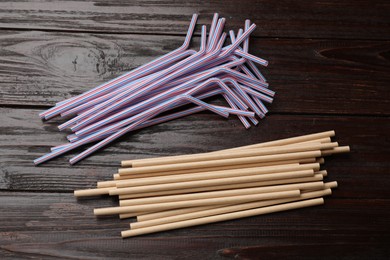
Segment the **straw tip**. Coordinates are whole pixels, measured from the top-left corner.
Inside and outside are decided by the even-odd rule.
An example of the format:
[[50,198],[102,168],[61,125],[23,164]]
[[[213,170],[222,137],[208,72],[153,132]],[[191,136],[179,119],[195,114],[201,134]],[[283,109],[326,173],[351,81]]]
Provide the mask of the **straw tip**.
[[126,238],[130,236],[130,234],[131,230],[124,230],[126,231],[121,231],[121,236],[122,238]]
[[34,166],[38,166],[41,162],[37,159],[36,158],[33,162]]
[[75,165],[73,164],[77,163],[78,160],[74,158],[69,159],[68,161],[70,165]]

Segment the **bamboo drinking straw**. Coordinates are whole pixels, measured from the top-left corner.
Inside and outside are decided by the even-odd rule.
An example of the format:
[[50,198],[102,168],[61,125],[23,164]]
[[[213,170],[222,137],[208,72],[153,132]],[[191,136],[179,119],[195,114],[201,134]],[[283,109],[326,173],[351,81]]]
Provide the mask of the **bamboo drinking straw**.
[[[291,138],[283,139],[251,145],[244,146],[216,151],[210,153],[220,153],[229,152],[235,150],[247,149],[265,147],[288,145],[313,141],[326,142],[331,137],[335,135],[335,131],[328,131],[326,132],[322,132],[314,134],[300,136]],[[146,161],[152,161],[156,158],[148,158],[146,159],[134,160],[122,161],[122,167],[131,167],[133,162]],[[176,157],[191,157],[191,155],[182,155],[180,156],[173,156]],[[162,160],[169,157],[163,157],[157,160]]]
[[[143,221],[160,219],[173,216],[176,216],[189,213],[206,210],[220,208],[229,206],[233,205],[227,205],[223,206],[203,208],[199,207],[191,208],[186,208],[178,210],[166,210],[168,211],[150,213],[140,214],[137,215],[137,221]],[[330,195],[329,191],[325,190],[336,188],[337,186],[337,182],[331,182],[325,183],[322,190],[317,189],[309,190],[305,190],[301,191],[300,199],[305,199],[311,198],[323,196]],[[265,204],[271,200],[267,201],[261,202],[249,202],[252,204],[258,203],[261,206],[266,206]],[[327,193],[324,195],[317,194],[320,193]],[[278,200],[279,201],[284,201],[285,199]],[[315,194],[316,196],[310,196]]]
[[179,207],[186,207],[205,206],[214,205],[229,204],[246,202],[250,201],[265,200],[281,198],[296,197],[300,195],[300,190],[291,190],[287,191],[283,191],[264,193],[240,195],[238,196],[230,196],[214,198],[200,199],[187,201],[169,202],[152,204],[116,207],[100,208],[94,209],[94,215],[108,215],[135,212],[155,211],[160,210],[173,209]]
[[[140,221],[148,220],[173,216],[199,211],[217,208],[221,207],[219,206],[211,206],[209,207],[200,207],[184,208],[180,209],[168,210],[160,212],[144,213],[134,213],[120,214],[120,218],[123,219],[132,217],[137,216],[137,220]],[[330,182],[328,183],[323,184],[323,189],[337,188],[337,182]],[[316,189],[311,189],[313,190],[308,189],[307,186],[303,189],[301,189],[301,195],[302,193],[306,194],[308,192],[312,191],[316,191]],[[228,206],[230,205],[225,205]]]
[[[138,221],[144,220],[148,220],[156,218],[160,218],[189,213],[197,211],[200,211],[208,209],[217,208],[214,206],[209,207],[197,207],[169,210],[161,212],[149,213],[128,213],[118,215],[122,219],[133,217],[137,216]],[[300,188],[305,193],[311,190],[317,190],[315,189],[310,189],[311,186],[319,187],[323,186],[324,189],[329,188],[337,188],[337,182],[332,182],[324,184],[321,182],[313,182],[311,183],[300,183],[296,186],[293,184],[290,185],[291,188]],[[163,196],[161,197],[154,197],[144,199],[122,200],[120,202],[120,206],[131,205],[154,203],[158,202],[162,202],[161,198],[165,197]],[[126,201],[132,201],[133,203],[127,205]],[[178,196],[164,196],[169,197],[175,198]],[[174,200],[164,200],[167,201],[176,201]],[[276,188],[280,186],[271,186]],[[186,198],[190,200],[190,196]],[[190,194],[184,194],[186,195],[192,195]],[[321,172],[326,172],[325,170]]]
[[[305,135],[290,138],[275,140],[276,141],[265,142],[258,144],[251,145],[245,146],[241,146],[241,148],[245,147],[246,148],[255,148],[264,147],[275,146],[286,145],[301,142],[313,140],[321,138],[331,137],[335,136],[335,132],[333,129],[332,131],[320,132],[320,133]],[[240,148],[233,148],[229,149],[225,149],[224,151],[231,151],[239,149]]]
[[133,168],[136,167],[141,167],[159,165],[163,165],[180,163],[191,162],[206,161],[227,159],[232,158],[237,158],[250,157],[264,155],[281,154],[295,152],[311,151],[316,150],[328,149],[333,148],[338,146],[337,142],[332,143],[312,143],[304,144],[297,146],[291,146],[271,147],[239,150],[222,153],[212,153],[194,154],[190,156],[178,158],[167,158],[163,160],[161,159],[153,161],[134,161],[131,163]]
[[[145,163],[152,162],[157,162],[164,161],[168,159],[192,158],[192,154],[186,154],[188,155],[183,155],[169,156],[153,158],[138,159],[122,161],[122,167],[135,167],[134,163],[135,164],[145,162]],[[332,142],[330,137],[325,137],[327,138],[322,138],[308,141],[300,142],[286,145],[278,146],[268,146],[271,147],[288,147],[293,146],[306,145],[310,143],[328,143]],[[206,153],[195,154],[195,155],[206,154],[216,154],[227,153],[231,153],[231,151],[227,151],[221,150],[222,151],[217,151]],[[245,148],[237,147],[237,151],[248,151],[253,149],[251,148]]]
[[322,156],[326,156],[339,153],[345,153],[350,152],[350,147],[348,146],[344,146],[340,147],[336,147],[328,150],[324,150],[321,152]]
[[116,186],[118,188],[150,185],[166,183],[173,183],[178,182],[211,179],[245,176],[261,174],[266,174],[278,172],[287,172],[292,171],[305,170],[310,169],[319,170],[320,166],[319,164],[314,163],[312,164],[290,164],[278,166],[269,166],[249,168],[217,171],[198,173],[178,175],[163,176],[157,177],[135,179],[129,180],[125,180],[117,181]]
[[119,199],[145,198],[150,197],[160,196],[167,195],[181,194],[197,192],[206,191],[213,191],[242,188],[259,187],[275,185],[297,183],[323,181],[323,174],[316,174],[312,177],[303,177],[297,178],[266,181],[250,182],[234,184],[230,184],[204,187],[182,189],[161,191],[140,193],[128,194],[123,195],[119,195]]
[[[170,216],[184,214],[199,211],[216,208],[220,207],[218,206],[212,205],[214,206],[207,206],[193,207],[187,208],[173,209],[164,211],[152,212],[147,212],[143,213],[141,212],[131,213],[127,213],[119,214],[120,218],[123,219],[132,217],[137,216],[137,218],[141,216],[146,216],[150,215],[157,214],[161,217],[165,217]],[[226,205],[224,205],[219,206],[222,207]]]
[[[264,186],[282,184],[291,183],[308,182],[321,181],[326,174],[325,170],[314,173],[316,174],[312,177],[304,177],[289,179],[285,179],[269,181],[249,182],[245,183],[231,184],[193,188],[189,188],[173,190],[167,190],[151,192],[135,193],[133,194],[119,195],[119,199],[127,199],[145,197],[149,197],[167,195],[180,194],[185,193],[205,191],[212,190],[220,190],[238,188],[244,188],[260,186]],[[74,196],[78,197],[93,196],[104,195],[109,194],[109,191],[116,189],[116,187],[110,187],[106,188],[100,188],[80,190],[74,190]]]
[[194,200],[197,199],[212,198],[230,196],[234,196],[250,194],[266,193],[271,192],[281,191],[311,189],[321,189],[325,186],[323,182],[312,182],[308,183],[304,183],[283,185],[263,187],[250,188],[242,189],[235,189],[219,191],[206,192],[186,194],[178,195],[164,196],[145,198],[138,199],[120,200],[120,206],[124,206],[139,205],[157,203]]
[[258,208],[290,202],[297,201],[325,196],[332,194],[331,189],[324,189],[326,190],[321,190],[310,192],[305,193],[301,193],[300,196],[294,198],[280,199],[270,200],[258,202],[253,202],[222,207],[206,210],[199,211],[185,214],[178,215],[162,218],[149,220],[147,221],[141,221],[137,216],[137,222],[130,224],[131,229],[135,229],[175,222],[192,219],[216,215],[233,212],[236,212],[249,209]]
[[242,211],[201,218],[160,225],[132,230],[127,230],[121,232],[123,238],[133,236],[152,233],[187,227],[229,220],[240,218],[249,217],[259,215],[266,214],[288,210],[319,205],[323,204],[324,202],[323,198],[316,198],[318,199],[313,199],[295,202],[278,205],[270,206],[261,208]]
[[113,187],[108,187],[110,188],[99,188],[93,189],[79,190],[75,190],[74,192],[74,196],[78,197],[89,196],[95,196],[109,194],[109,191],[113,189]]
[[262,175],[254,175],[238,177],[224,178],[218,179],[204,180],[185,182],[176,183],[160,184],[152,185],[113,189],[109,190],[109,195],[119,195],[137,193],[156,191],[164,190],[165,189],[170,190],[186,188],[198,187],[202,187],[227,184],[234,183],[242,183],[254,181],[262,181],[283,179],[314,176],[314,170],[303,170],[301,171],[286,172],[278,173],[274,173]]
[[119,173],[122,177],[122,175],[139,173],[146,173],[166,171],[177,170],[189,169],[202,168],[216,166],[237,165],[241,164],[263,162],[278,161],[296,159],[317,157],[321,156],[321,150],[316,150],[314,151],[301,152],[270,155],[268,155],[249,157],[228,159],[194,162],[173,164],[165,165],[150,166],[135,168],[131,168],[119,169]]
[[123,161],[122,164],[129,167],[121,169],[113,176],[113,180],[98,182],[96,189],[77,190],[73,193],[78,197],[104,195],[119,196],[119,207],[95,208],[94,214],[98,216],[103,215],[118,214],[120,219],[135,217],[138,221],[130,224],[130,230],[122,231],[122,237],[127,237],[192,226],[234,219],[323,204],[323,196],[330,195],[332,189],[337,187],[337,182],[323,182],[324,177],[328,175],[326,170],[320,170],[320,164],[324,163],[324,156],[350,151],[349,146],[338,146],[338,142],[332,142],[330,137],[334,135],[334,130],[310,135],[301,136],[219,151],[199,154],[171,156],[156,158]]
[[[113,174],[114,180],[129,179],[133,179],[150,177],[154,177],[170,175],[184,174],[189,173],[204,172],[222,170],[239,169],[255,167],[266,166],[279,165],[297,163],[323,163],[323,159],[318,159],[314,158],[307,158],[291,160],[277,161],[270,162],[256,163],[236,165],[232,165],[213,167],[209,167],[197,169],[190,169],[174,171],[147,173],[124,175],[120,176],[119,174]],[[103,181],[100,185],[104,186]]]

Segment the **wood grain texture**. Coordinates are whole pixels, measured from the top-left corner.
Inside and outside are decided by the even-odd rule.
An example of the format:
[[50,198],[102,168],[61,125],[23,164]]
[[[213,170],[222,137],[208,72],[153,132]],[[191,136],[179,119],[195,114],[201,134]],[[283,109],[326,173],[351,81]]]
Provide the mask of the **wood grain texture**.
[[70,1],[64,0],[24,1],[18,2],[5,0],[0,2],[0,28],[14,28],[46,30],[79,31],[155,34],[185,34],[192,14],[196,12],[200,14],[199,22],[203,24],[209,24],[214,12],[218,12],[227,19],[227,23],[235,29],[242,27],[245,19],[250,19],[260,27],[255,33],[256,36],[267,37],[336,38],[369,39],[389,39],[390,23],[388,14],[390,9],[388,2],[383,0],[367,1],[340,1],[336,0],[318,1],[270,1],[262,0],[258,1],[244,0],[239,2],[232,0],[223,1],[223,5],[220,1],[199,1],[195,0],[187,1],[154,1],[142,0],[136,1],[76,0]]
[[77,152],[55,159],[38,167],[33,167],[32,160],[48,152],[50,147],[64,142],[64,134],[57,131],[54,122],[43,123],[35,117],[39,110],[11,109],[0,109],[0,121],[7,124],[0,127],[0,149],[1,157],[0,188],[7,190],[57,191],[70,192],[75,189],[95,187],[97,181],[112,178],[112,174],[116,172],[121,160],[180,154],[186,154],[211,151],[310,133],[335,129],[336,139],[342,145],[350,145],[352,150],[350,154],[344,154],[326,158],[325,168],[329,171],[329,180],[338,180],[343,188],[338,194],[344,198],[375,198],[382,199],[390,196],[390,179],[386,177],[390,169],[390,161],[388,157],[390,150],[389,140],[384,140],[381,136],[387,136],[390,125],[389,118],[316,116],[272,115],[261,121],[260,126],[245,130],[236,117],[226,120],[208,113],[199,114],[176,120],[142,130],[124,137],[121,140],[72,167],[66,161]]
[[[181,45],[184,37],[172,36],[118,35],[102,34],[82,34],[51,32],[30,32],[0,31],[0,105],[32,105],[47,106],[80,93],[122,74],[170,51]],[[390,68],[389,64],[390,42],[330,40],[270,39],[252,39],[250,46],[251,52],[270,61],[269,67],[261,68],[270,83],[270,88],[276,91],[275,103],[269,106],[271,112],[341,114],[367,114],[390,115],[390,94],[387,90],[390,79]]]
[[[390,157],[390,95],[388,90],[390,77],[390,4],[385,0],[363,1],[310,1],[306,0],[294,1],[203,1],[43,0],[5,1],[0,1],[0,259],[282,259],[389,259],[390,222]],[[98,180],[110,179],[117,170],[120,160],[204,152],[332,129],[336,130],[336,141],[351,146],[351,153],[326,158],[325,167],[329,172],[328,181],[337,180],[340,186],[321,206],[154,234],[122,240],[119,232],[127,228],[130,220],[120,220],[114,217],[94,218],[92,208],[118,205],[114,198],[101,197],[76,200],[71,193],[75,189],[93,188]],[[218,12],[227,19],[227,29],[238,30],[247,17],[258,25],[250,43],[250,52],[270,61],[269,67],[262,70],[277,94],[275,101],[269,108],[271,112],[258,126],[245,131],[235,116],[226,120],[206,112],[166,123],[129,134],[73,167],[68,166],[67,160],[81,149],[37,167],[32,164],[33,159],[49,151],[50,146],[65,143],[65,134],[57,131],[58,119],[42,123],[36,114],[56,102],[80,93],[166,53],[182,45],[191,15],[195,12],[200,14],[199,23],[209,25],[213,12]],[[197,47],[200,31],[197,25],[193,46]],[[221,104],[221,98],[210,101]]]
[[[326,199],[325,205],[309,208],[224,222],[131,238],[123,240],[119,237],[119,232],[128,228],[129,220],[120,220],[116,217],[94,218],[92,211],[94,207],[116,205],[117,202],[107,199],[96,200],[86,199],[77,201],[71,194],[2,192],[0,198],[0,224],[0,257],[28,258],[105,259],[111,258],[130,259],[214,259],[218,256],[215,252],[215,248],[236,248],[221,250],[217,253],[221,256],[228,256],[235,252],[239,259],[254,259],[273,256],[286,257],[289,251],[284,251],[286,247],[295,247],[304,248],[311,252],[324,252],[330,243],[332,249],[342,245],[350,250],[339,255],[351,258],[365,256],[384,258],[387,251],[385,241],[390,240],[390,232],[380,228],[389,225],[389,218],[384,218],[386,211],[390,206],[390,200],[340,199],[336,190],[333,196]],[[332,259],[338,259],[338,251],[314,255],[323,260],[327,255]],[[237,248],[242,246],[254,248],[257,244],[262,246],[255,251],[246,249],[238,252]],[[367,245],[361,249],[352,250],[361,245]],[[368,254],[361,255],[357,254],[368,250]],[[20,208],[29,214],[20,214]],[[295,249],[297,255],[303,254]],[[365,207],[370,204],[370,211]]]

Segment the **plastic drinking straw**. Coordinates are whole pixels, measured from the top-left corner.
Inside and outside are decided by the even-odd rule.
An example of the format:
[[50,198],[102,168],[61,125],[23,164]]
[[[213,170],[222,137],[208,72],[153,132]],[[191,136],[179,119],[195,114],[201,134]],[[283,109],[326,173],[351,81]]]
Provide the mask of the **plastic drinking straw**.
[[[34,164],[39,164],[55,157],[73,149],[88,143],[88,141],[92,140],[96,137],[100,135],[104,134],[108,132],[108,130],[104,131],[100,131],[73,143],[68,146],[64,147],[63,149],[54,151],[38,158],[34,160]],[[97,144],[100,144],[107,140],[113,140],[114,137],[126,133],[126,131],[131,130],[136,126],[144,122],[148,119],[150,119],[145,116],[149,114],[155,115],[153,113],[158,114],[152,108],[133,117],[141,118],[137,122],[132,124],[113,134],[104,140]],[[159,109],[169,105],[177,100],[183,97],[179,96],[161,104],[155,107],[155,109]],[[96,145],[87,150],[87,151],[96,146]]]
[[[238,67],[238,68],[245,72],[247,75],[253,78],[258,78],[243,64],[239,66]],[[244,42],[244,51],[247,52],[248,52],[249,41],[248,37]],[[235,41],[235,37],[234,32],[232,29],[230,32],[229,30],[231,41],[233,42]],[[247,64],[252,63],[253,65],[253,62],[249,60],[245,60]],[[242,34],[242,30],[240,29],[241,34]],[[255,68],[258,70],[256,66]],[[248,19],[247,21],[249,21]]]
[[126,89],[136,84],[144,81],[149,78],[155,77],[163,72],[162,71],[154,72],[155,71],[163,69],[165,70],[167,66],[171,65],[175,62],[182,59],[187,56],[193,55],[197,52],[193,50],[187,50],[183,52],[166,60],[166,62],[158,64],[148,71],[145,71],[137,75],[140,77],[148,72],[153,72],[153,73],[143,77],[135,80],[113,91],[94,99],[90,100],[87,102],[71,109],[62,113],[61,116],[65,116],[73,114],[81,110],[86,107],[90,107],[91,106],[102,102],[122,92]]
[[264,113],[262,114],[266,114],[268,113],[268,109],[267,109],[259,98],[253,95],[252,96],[253,99],[257,105],[261,110]]
[[[161,104],[139,114],[135,116],[138,120],[128,126],[117,132],[100,142],[89,148],[83,152],[69,160],[70,164],[73,164],[84,158],[99,149],[123,135],[133,130],[137,126],[141,124],[151,118],[167,110],[163,108],[169,108],[171,104],[172,104],[184,98],[188,100],[189,96],[180,95],[165,102],[161,103]],[[196,99],[192,100],[189,100],[198,104],[200,103],[195,102]],[[213,109],[209,109],[213,112],[217,112]],[[205,106],[206,109],[210,107]],[[229,115],[226,111],[227,116]]]
[[[83,115],[80,119],[87,118],[85,117],[90,116],[88,119],[72,127],[72,131],[76,131],[86,125],[91,121],[102,117],[108,113],[119,107],[128,103],[141,96],[145,93],[158,87],[166,82],[170,75],[176,73],[178,68],[185,66],[205,55],[206,51],[206,28],[205,26],[202,27],[201,46],[199,52],[174,65],[155,78],[146,81],[140,84],[138,84],[133,88],[127,90],[121,93],[101,104],[100,108],[94,108],[89,111],[88,115]],[[94,114],[94,112],[98,112]]]
[[[239,120],[240,120],[246,129],[250,128],[251,126],[247,119],[244,116],[238,115]],[[225,94],[223,94],[223,96],[229,105],[233,108],[237,109],[237,107],[231,99]]]
[[[143,95],[145,92],[150,91],[154,89],[160,85],[163,84],[170,79],[174,78],[172,75],[176,74],[178,76],[182,73],[183,69],[187,69],[188,66],[178,70],[154,83],[150,85],[145,88],[138,91],[132,95],[124,98],[114,103],[110,106],[105,109],[102,110],[90,117],[94,117],[92,118],[87,121],[91,121],[94,119],[101,117],[115,109],[117,109],[125,104],[130,102],[136,98]],[[215,55],[219,53],[218,52],[223,43],[223,39],[224,37],[223,36],[218,44],[218,46],[219,46],[217,50],[212,53],[208,54],[206,54],[210,57]],[[78,126],[76,127],[71,128],[73,131],[82,128],[82,126],[87,124],[87,122],[83,124],[78,124]],[[194,62],[196,63],[203,60],[202,58],[197,61]]]
[[[228,87],[221,81],[217,78],[212,78],[194,88],[187,92],[187,94],[193,94],[199,90],[213,83],[218,83],[218,84],[229,97],[236,102],[239,107],[244,110],[248,108],[230,89],[229,87]],[[125,110],[106,119],[107,123],[110,123],[114,121],[118,118],[122,118],[130,115],[133,113],[127,113],[131,108]],[[93,130],[102,126],[103,125],[101,121],[100,121],[95,124],[89,126],[78,132],[75,133],[80,136],[81,136]],[[146,107],[151,107],[154,105],[149,105]],[[126,112],[124,117],[123,112]],[[149,101],[144,101],[147,102]]]
[[[210,74],[215,74],[221,71],[225,71],[234,74],[235,77],[236,75],[238,79],[253,80],[247,77],[247,76],[237,72],[230,70],[229,70],[225,68],[220,68],[215,71],[214,71]],[[162,96],[164,94],[166,95],[176,91],[178,89],[174,89],[172,90],[171,90],[166,93],[160,94],[159,97],[155,97],[153,98],[158,98]],[[197,79],[195,79],[184,84],[183,85],[191,84],[197,81],[200,81],[199,78]],[[266,89],[264,89],[268,91],[270,90]],[[202,76],[206,78],[208,77]],[[129,122],[125,120],[127,123]],[[121,127],[123,126],[122,124]],[[206,76],[208,76],[207,74]],[[76,133],[77,135],[77,132]]]
[[218,21],[218,13],[214,13],[214,14],[211,25],[208,39],[207,44],[207,48],[209,48],[212,36],[213,36],[216,25]]
[[260,117],[261,117],[263,113],[262,113],[256,105],[257,104],[254,104],[250,97],[243,91],[240,85],[235,81],[231,78],[225,78],[224,81],[231,83],[234,87],[235,89],[238,93],[252,110]]
[[[223,91],[219,89],[216,90],[210,91],[198,96],[199,99],[204,99],[221,93]],[[169,109],[173,109],[183,104],[175,104]],[[77,136],[75,135],[76,137],[72,139],[74,139],[78,140],[84,137]],[[116,129],[109,131],[109,134],[111,134],[117,131],[118,130],[114,130]],[[141,125],[142,126],[146,125],[146,123]],[[101,128],[100,128],[99,131],[103,129]],[[155,119],[151,120],[154,121],[155,121]],[[149,125],[148,123],[147,125]],[[139,129],[138,127],[137,129]],[[96,133],[95,131],[94,133]]]
[[[60,130],[69,127],[76,133],[68,136],[70,143],[51,148],[52,152],[35,160],[34,163],[38,164],[78,147],[92,142],[101,141],[70,160],[71,165],[126,133],[149,125],[185,115],[206,109],[225,117],[231,114],[236,114],[246,128],[251,127],[247,119],[257,124],[254,113],[262,118],[267,110],[261,100],[272,102],[275,93],[267,88],[268,84],[255,73],[255,69],[249,70],[244,64],[249,64],[253,61],[266,66],[268,61],[247,53],[249,44],[249,36],[256,26],[248,20],[245,23],[245,32],[240,28],[236,40],[233,32],[231,34],[232,44],[222,48],[226,35],[222,32],[225,21],[224,17],[218,20],[218,14],[214,14],[209,36],[206,38],[206,27],[202,27],[201,47],[199,51],[187,50],[195,24],[194,16],[182,47],[187,43],[187,47],[182,50],[178,49],[160,58],[80,95],[57,103],[55,107],[44,112],[43,116],[47,119],[59,114],[63,116],[78,114],[74,118],[59,126]],[[228,103],[229,107],[207,104],[202,99],[206,96],[202,93],[222,94]],[[197,105],[194,109],[187,110],[163,117],[153,118],[161,113],[189,103]],[[122,79],[117,82],[110,85],[116,79]],[[248,111],[249,107],[255,112]],[[243,43],[243,49],[239,46]]]
[[[107,138],[75,157],[70,160],[70,163],[73,164],[78,161],[87,156],[91,153],[99,149],[112,141],[126,133],[135,129],[139,125],[143,123],[154,116],[163,112],[173,104],[181,99],[188,99],[188,96],[180,95],[160,104],[141,113],[132,117],[131,119],[136,119],[134,123],[131,124],[116,132]],[[80,140],[70,144],[62,149],[53,151],[41,157],[34,160],[34,164],[38,165],[39,164],[56,157],[73,149],[86,144],[92,141],[94,141],[101,136],[109,132],[114,127],[108,127],[108,128],[91,135]],[[206,108],[214,112],[217,110],[207,104]],[[190,99],[193,102],[198,100],[196,99]],[[225,115],[228,116],[228,112],[224,112]],[[200,102],[196,102],[197,104]],[[220,112],[219,109],[217,111]]]
[[[247,62],[248,66],[252,69],[253,73],[257,76],[257,78],[263,81],[264,82],[266,82],[266,80],[265,78],[256,66],[252,61],[248,60]],[[249,49],[249,39],[247,39],[244,43],[243,47],[243,51],[247,53],[248,53]],[[250,20],[248,19],[246,20],[245,21],[245,30],[247,30],[249,28],[250,24]]]
[[262,100],[268,103],[272,103],[273,102],[273,98],[270,97],[262,94],[256,91],[252,90],[252,89],[240,84],[241,87],[244,91],[252,96],[255,96],[261,100]]
[[[183,87],[191,85],[195,82],[199,80],[199,78],[196,78],[175,88],[171,89],[152,98],[148,100],[134,106],[135,107],[128,108],[126,112],[128,112],[135,108],[137,109],[141,108],[144,109],[146,104],[147,105],[151,103],[150,102],[160,101],[161,99],[175,95],[178,91],[178,90],[183,89]],[[82,135],[113,121],[115,120],[114,116],[113,116],[100,121],[95,124],[88,127],[86,127],[81,130],[76,132],[76,135]],[[226,85],[222,83],[219,79],[215,78],[209,82],[220,82],[220,86],[225,86],[226,90],[230,90]],[[243,102],[238,102],[237,105],[242,109],[248,108],[246,106],[242,106],[241,103]],[[200,88],[194,88],[188,93],[195,93],[193,92]],[[205,86],[207,83],[205,84],[201,84],[200,87],[201,88]],[[235,73],[236,76],[240,76],[241,73]],[[124,120],[128,125],[128,119]],[[227,94],[231,93],[231,91],[226,91]],[[247,79],[248,77],[244,75],[243,77]],[[231,96],[234,100],[235,100],[235,96]],[[268,91],[270,90],[266,89],[264,90]],[[121,128],[124,125],[120,125]]]
[[187,95],[185,94],[184,96],[183,94],[183,98],[190,101],[195,104],[202,107],[206,108],[211,111],[222,116],[227,118],[229,115],[230,114],[222,109],[218,109],[214,108],[214,106],[208,104],[198,99],[191,97],[193,96]]
[[[230,73],[231,74],[235,77],[239,79],[244,79],[246,83],[246,81],[254,81],[254,79],[252,79],[241,73],[235,72],[235,71],[224,68],[219,68],[213,71],[212,71],[206,75],[204,75],[201,77],[192,80],[175,88],[161,94],[155,97],[154,97],[150,99],[155,99],[155,100],[168,95],[172,95],[172,93],[176,93],[176,91],[180,88],[184,88],[182,87],[187,86],[202,80],[208,76],[212,76],[213,74],[217,74],[221,71]],[[264,88],[260,88],[262,91],[273,95],[275,93],[274,92]],[[77,135],[81,133],[76,132],[76,136]]]
[[[75,124],[80,121],[78,116],[64,123],[57,127],[61,130],[62,130],[70,126]],[[168,87],[164,87],[162,88],[152,92],[145,96],[134,101],[135,102],[140,102],[146,100],[144,99],[150,98],[150,96],[163,91],[163,90],[167,88]],[[98,105],[95,107],[99,107],[99,105]],[[81,115],[80,116],[84,115],[84,113]],[[89,111],[88,109],[87,111]]]
[[106,93],[117,87],[119,83],[120,83],[129,79],[127,78],[136,75],[150,66],[155,65],[159,63],[163,60],[167,58],[180,53],[186,50],[189,46],[196,23],[198,15],[194,14],[191,21],[185,40],[182,46],[175,50],[155,60],[137,68],[125,74],[114,79],[95,88],[84,93],[79,96],[74,98],[68,102],[59,105],[41,113],[40,117],[47,119],[49,119],[57,115],[86,101],[92,99],[97,95],[102,93]]
[[[196,107],[188,109],[187,109],[183,111],[173,113],[173,114],[168,115],[152,119],[142,124],[138,127],[133,130],[135,130],[161,123],[185,116],[205,110],[205,108],[201,107]],[[198,99],[203,99],[211,97],[222,93],[222,90],[218,89],[217,90],[213,90],[198,96]],[[69,135],[67,138],[72,142],[74,142],[80,140],[81,138],[73,134],[74,135]],[[57,146],[51,148],[52,151],[64,148],[66,146],[70,145],[69,143]],[[102,138],[94,140],[95,141],[100,140],[109,135],[116,132],[117,131],[112,131],[105,135]]]
[[[103,120],[105,122],[99,121],[94,124],[88,126],[75,133],[80,136],[81,136],[98,128],[103,126],[104,124],[108,124],[118,120],[118,119],[125,118],[136,113],[140,111],[140,109],[134,110],[133,107],[130,107],[117,113]],[[243,102],[240,99],[234,92],[221,81],[217,78],[211,78],[198,86],[198,87],[192,89],[186,94],[194,94],[198,90],[208,85],[215,83],[217,83],[229,97],[233,100],[235,104],[237,104],[240,109],[245,110],[249,107]],[[150,99],[143,102],[149,105],[143,106],[142,109],[152,107],[157,102],[149,103]]]

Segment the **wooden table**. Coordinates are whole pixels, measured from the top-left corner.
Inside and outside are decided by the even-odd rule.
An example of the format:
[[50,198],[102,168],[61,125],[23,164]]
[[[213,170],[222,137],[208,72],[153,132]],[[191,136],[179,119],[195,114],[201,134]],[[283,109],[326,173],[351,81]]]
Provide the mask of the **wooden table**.
[[[261,259],[275,258],[312,259],[384,259],[389,257],[390,227],[390,184],[389,131],[390,102],[389,91],[390,25],[388,1],[231,1],[104,1],[76,0],[8,1],[0,1],[0,164],[0,258],[56,258],[109,259],[113,258],[148,259],[212,259],[216,258]],[[118,201],[108,198],[75,200],[72,190],[92,187],[100,180],[109,179],[124,159],[203,152],[332,129],[336,131],[336,140],[352,148],[351,154],[327,157],[325,167],[329,173],[328,180],[338,180],[339,187],[323,206],[183,229],[121,240],[120,231],[128,228],[128,220],[120,221],[116,217],[96,218],[91,214],[94,207],[116,205]],[[36,115],[56,102],[80,93],[170,51],[181,45],[191,16],[195,12],[200,14],[199,24],[209,24],[213,13],[218,12],[227,19],[227,29],[241,28],[246,17],[259,25],[250,42],[250,52],[270,61],[269,67],[262,70],[277,96],[268,116],[257,126],[245,131],[237,118],[224,119],[209,113],[203,113],[145,129],[124,137],[114,144],[72,167],[66,161],[80,150],[37,167],[33,167],[32,160],[49,151],[50,147],[65,142],[65,134],[57,131],[58,119],[43,123]],[[199,40],[199,26],[197,26],[195,43]]]

